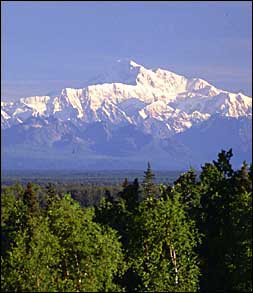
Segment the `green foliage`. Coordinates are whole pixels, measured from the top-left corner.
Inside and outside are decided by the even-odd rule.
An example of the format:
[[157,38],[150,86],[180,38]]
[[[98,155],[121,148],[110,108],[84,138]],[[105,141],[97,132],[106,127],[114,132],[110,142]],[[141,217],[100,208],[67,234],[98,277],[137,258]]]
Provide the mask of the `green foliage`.
[[156,185],[154,184],[154,180],[155,176],[152,172],[150,162],[148,162],[148,166],[146,171],[145,172],[144,171],[145,175],[142,186],[143,186],[144,193],[144,197],[154,197],[156,194]]
[[232,164],[231,166],[230,160],[233,155],[232,150],[231,148],[227,153],[225,150],[222,150],[218,155],[218,161],[213,161],[215,167],[221,172],[222,172],[225,177],[228,176],[228,177],[232,175],[233,173]]
[[60,258],[59,257],[60,246],[57,237],[50,233],[46,219],[40,218],[39,222],[34,231],[32,240],[30,239],[28,230],[18,232],[15,238],[15,241],[9,251],[7,256],[2,263],[2,278],[1,282],[3,291],[6,292],[10,291],[21,292],[50,292],[57,291],[57,285],[58,281],[57,279],[59,263]]
[[33,187],[31,183],[29,183],[28,182],[27,187],[23,195],[23,199],[24,203],[28,208],[29,213],[32,217],[33,216],[38,213],[39,208],[39,204],[37,194],[34,192]]
[[[122,261],[123,257],[119,243],[115,232],[108,228],[102,228],[97,224],[92,221],[94,214],[94,209],[82,210],[77,202],[75,202],[68,194],[59,202],[54,204],[49,211],[49,218],[51,231],[57,236],[61,244],[61,272],[63,276],[72,282],[72,290],[91,291],[106,291],[115,289],[117,287],[113,282],[113,276],[118,273],[119,267],[123,265]],[[71,291],[68,286],[60,289],[64,290]]]
[[1,284],[2,292],[63,292],[154,291],[185,292],[208,291],[221,292],[225,291],[252,292],[252,166],[244,162],[239,170],[233,170],[230,160],[232,156],[232,149],[227,152],[222,150],[216,161],[203,165],[199,178],[193,169],[180,175],[173,185],[162,185],[158,188],[154,183],[154,176],[149,163],[141,189],[137,179],[130,183],[126,178],[121,186],[100,186],[79,184],[59,185],[48,184],[46,187],[30,184],[25,188],[18,184],[8,187],[2,187],[1,198],[1,265],[2,269]]
[[80,202],[81,206],[86,207],[91,206],[98,205],[99,201],[105,196],[106,189],[110,193],[112,197],[117,197],[118,192],[122,189],[120,185],[106,185],[100,184],[102,185],[88,184],[80,184],[73,183],[69,184],[62,184],[55,186],[57,191],[58,196],[62,196],[67,193],[71,194],[72,198],[73,198],[79,202]]
[[[145,197],[143,201],[138,200],[139,191],[135,181],[131,184],[126,185],[124,189],[119,195],[119,201],[110,202],[107,198],[102,200],[99,207],[96,212],[98,221],[117,230],[120,235],[124,250],[125,258],[128,265],[128,269],[120,281],[125,286],[128,291],[136,290],[147,291],[191,291],[197,288],[199,272],[197,265],[196,256],[193,250],[197,243],[198,239],[198,235],[194,225],[194,221],[187,222],[187,217],[180,199],[179,193],[173,190],[173,193],[167,194],[169,189],[161,188],[162,192],[161,196],[157,198],[153,196]],[[173,256],[169,255],[177,253],[177,267],[175,268]]]
[[6,250],[8,249],[15,238],[18,230],[24,230],[26,226],[26,217],[28,209],[24,204],[21,198],[24,191],[21,186],[16,184],[16,185],[3,189],[1,195],[1,255],[5,255]]
[[[139,236],[137,240],[134,244],[132,257],[134,269],[138,272],[142,280],[142,287],[137,288],[142,291],[156,291],[191,292],[197,290],[199,271],[197,264],[197,257],[193,250],[196,246],[198,242],[198,234],[195,228],[194,221],[187,221],[187,217],[180,200],[180,194],[173,190],[164,200],[164,196],[150,202],[149,198],[145,199],[139,206],[139,213],[136,218]],[[167,189],[162,187],[162,193],[167,193]]]
[[174,183],[175,190],[181,195],[180,198],[182,204],[187,213],[188,213],[189,217],[197,221],[200,215],[201,205],[201,189],[200,184],[197,180],[197,176],[194,170],[194,169],[191,168],[188,172],[181,174],[181,175]]
[[125,185],[124,189],[119,194],[119,198],[123,199],[125,202],[127,210],[132,211],[135,209],[140,197],[139,184],[137,177],[133,182],[134,183]]
[[131,237],[128,235],[133,235],[135,222],[134,221],[134,217],[139,201],[139,184],[136,178],[133,183],[128,183],[120,193],[117,200],[113,200],[109,198],[103,198],[100,202],[99,207],[96,208],[96,221],[100,223],[110,227],[114,229],[118,232],[121,237],[121,241],[125,250],[127,250],[129,246],[129,241],[131,241]]
[[200,175],[201,195],[201,216],[198,223],[200,230],[204,235],[202,244],[199,249],[199,253],[202,260],[201,270],[202,270],[201,288],[204,290],[219,291],[235,290],[252,291],[252,281],[250,277],[252,273],[252,261],[251,257],[252,253],[252,183],[246,163],[244,163],[240,171],[235,172],[230,163],[230,159],[233,151],[229,150],[228,152],[222,151],[218,157],[218,161],[204,166]]
[[49,209],[52,204],[54,203],[52,202],[59,200],[60,198],[59,196],[55,185],[49,182],[46,186],[46,195],[44,200],[45,200],[44,206],[45,204],[46,209]]
[[3,291],[34,292],[68,292],[87,291],[91,292],[102,291],[116,291],[122,289],[114,282],[114,278],[122,273],[124,268],[123,256],[116,232],[111,229],[102,227],[93,221],[94,209],[88,209],[84,211],[77,202],[72,199],[68,194],[60,200],[53,203],[50,207],[46,216],[41,216],[37,218],[33,217],[33,230],[31,235],[29,228],[17,231],[15,238],[7,254],[2,260],[2,287]]

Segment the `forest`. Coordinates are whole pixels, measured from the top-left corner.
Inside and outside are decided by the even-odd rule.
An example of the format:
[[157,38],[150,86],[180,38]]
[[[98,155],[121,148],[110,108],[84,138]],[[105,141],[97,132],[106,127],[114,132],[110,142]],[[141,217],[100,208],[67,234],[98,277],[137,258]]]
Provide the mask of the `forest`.
[[182,174],[171,184],[156,184],[154,172],[149,164],[143,175],[143,181],[125,179],[120,186],[96,186],[79,184],[70,188],[56,186],[52,183],[41,185],[31,182],[24,185],[17,183],[9,186],[1,185],[1,292],[123,292],[127,291],[166,292],[252,292],[252,165],[244,161],[239,169],[234,170],[231,163],[232,149],[227,151],[222,150],[214,161],[203,164],[199,173],[192,168]]

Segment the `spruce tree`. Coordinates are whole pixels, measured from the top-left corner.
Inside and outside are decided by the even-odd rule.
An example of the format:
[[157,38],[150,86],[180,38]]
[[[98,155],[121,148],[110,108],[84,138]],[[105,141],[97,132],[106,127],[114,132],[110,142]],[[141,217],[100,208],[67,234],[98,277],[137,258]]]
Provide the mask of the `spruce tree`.
[[49,182],[46,186],[46,209],[47,209],[51,206],[53,202],[60,199],[58,194],[57,193],[56,186],[53,184]]
[[105,191],[105,197],[109,202],[113,203],[114,201],[114,200],[113,196],[112,196],[110,191],[107,189]]
[[150,199],[155,197],[156,193],[156,187],[154,183],[155,176],[152,171],[151,168],[150,162],[148,162],[148,164],[147,171],[143,172],[145,173],[144,179],[142,184],[144,192],[144,197]]
[[233,155],[232,150],[233,149],[229,149],[229,151],[222,150],[218,155],[218,159],[217,161],[213,161],[214,165],[219,171],[223,173],[224,177],[230,177],[233,173],[232,164],[231,166],[230,160]]
[[201,199],[200,186],[199,182],[197,182],[196,174],[193,168],[191,168],[188,172],[181,174],[179,178],[174,182],[175,189],[181,194],[180,198],[185,209],[190,217],[196,220],[198,220],[200,211],[200,201]]
[[23,195],[23,200],[25,205],[27,205],[30,215],[32,216],[38,213],[39,207],[38,198],[36,194],[33,189],[32,184],[29,182],[27,185],[27,187]]
[[122,184],[123,189],[124,188],[127,187],[129,183],[128,184],[128,180],[129,179],[125,178]]
[[218,155],[218,162],[214,161],[213,164],[205,164],[200,175],[201,197],[201,215],[199,218],[199,225],[200,231],[203,235],[203,240],[199,250],[200,256],[202,258],[201,267],[202,273],[200,285],[201,290],[222,291],[226,292],[235,291],[247,292],[252,291],[252,250],[252,181],[249,176],[248,168],[246,163],[243,164],[241,169],[237,171],[233,171],[230,161],[232,154],[232,149],[227,152],[223,151]]
[[125,187],[122,192],[119,193],[119,197],[123,199],[124,199],[125,202],[128,210],[131,211],[132,211],[137,207],[139,199],[140,194],[139,187],[139,183],[137,178],[135,178],[133,182],[125,186]]

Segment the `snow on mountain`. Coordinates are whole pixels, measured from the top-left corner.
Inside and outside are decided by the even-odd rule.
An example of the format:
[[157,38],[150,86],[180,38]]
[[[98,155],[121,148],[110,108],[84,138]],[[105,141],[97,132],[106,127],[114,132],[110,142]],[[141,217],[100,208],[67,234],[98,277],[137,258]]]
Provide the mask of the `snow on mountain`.
[[11,126],[23,123],[24,122],[20,119],[15,117],[16,116],[12,117],[8,114],[2,109],[1,110],[1,128],[4,129],[10,128]]
[[214,96],[210,96],[202,95],[198,94],[193,96],[189,93],[181,95],[179,95],[177,100],[169,105],[184,111],[189,114],[195,111],[211,115],[219,113],[221,116],[233,117],[237,118],[243,116],[252,116],[252,98],[246,96],[240,93],[238,94],[233,93],[229,93],[224,91]]
[[132,124],[132,122],[131,118],[127,116],[125,112],[123,111],[115,104],[112,101],[108,100],[104,100],[102,104],[100,109],[97,112],[100,121],[105,121],[109,122],[113,125],[115,125]]
[[9,120],[11,118],[5,111],[1,109],[1,125],[3,129],[10,127],[8,119]]
[[79,89],[65,88],[56,96],[38,96],[22,98],[16,103],[1,102],[1,122],[2,128],[7,128],[17,123],[22,123],[30,117],[45,117],[52,116],[63,121],[69,121],[81,123],[92,123],[98,121],[104,121],[115,127],[130,124],[134,125],[139,129],[156,137],[165,138],[185,130],[215,115],[238,118],[239,117],[248,117],[252,115],[252,98],[239,93],[231,93],[216,88],[204,80],[197,78],[190,79],[167,70],[161,69],[154,70],[148,69],[132,61],[119,60],[112,67],[109,73],[101,74],[91,81],[85,88]]
[[221,113],[229,117],[235,117],[237,118],[241,116],[252,116],[252,98],[246,96],[240,93],[238,94],[228,93],[228,96],[220,107]]
[[20,102],[33,110],[32,114],[33,116],[42,115],[46,112],[47,108],[47,103],[49,102],[50,98],[49,96],[34,96],[32,97],[22,98],[21,97]]
[[193,78],[188,81],[186,90],[189,92],[194,93],[194,92],[197,93],[201,94],[205,96],[214,96],[220,93],[221,91],[204,80],[199,78]]
[[163,121],[169,118],[175,110],[175,109],[166,104],[164,101],[157,101],[150,104],[145,107],[145,108],[147,112],[148,112],[150,116],[158,120]]
[[[83,89],[76,89],[66,88],[64,89],[63,89],[59,96],[54,97],[52,102],[53,108],[53,115],[54,113],[57,118],[61,117],[63,120],[67,118],[72,118],[72,116],[76,116],[76,117],[81,119],[83,116],[83,107],[82,107],[80,99],[83,93]],[[51,114],[50,109],[48,114]]]
[[11,118],[5,111],[1,109],[1,117],[6,120],[10,119]]

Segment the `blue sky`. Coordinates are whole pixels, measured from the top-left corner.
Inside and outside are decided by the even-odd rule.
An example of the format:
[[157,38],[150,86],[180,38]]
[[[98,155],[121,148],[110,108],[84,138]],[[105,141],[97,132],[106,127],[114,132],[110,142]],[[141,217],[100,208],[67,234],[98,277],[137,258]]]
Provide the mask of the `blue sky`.
[[2,8],[2,96],[13,98],[38,94],[45,94],[61,87],[81,87],[84,80],[94,75],[120,58],[129,58],[149,68],[164,68],[189,77],[202,77],[216,86],[231,91],[241,91],[251,96],[252,76],[252,5],[250,1],[246,2],[237,1],[233,2],[170,2],[148,1],[80,2],[69,1],[61,2],[28,2],[2,1]]

